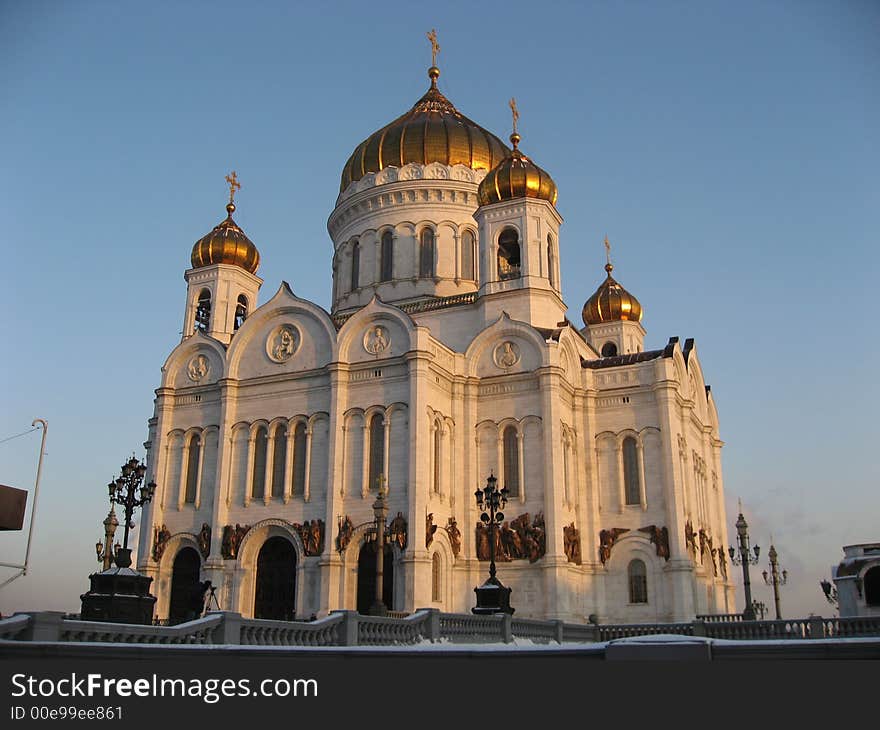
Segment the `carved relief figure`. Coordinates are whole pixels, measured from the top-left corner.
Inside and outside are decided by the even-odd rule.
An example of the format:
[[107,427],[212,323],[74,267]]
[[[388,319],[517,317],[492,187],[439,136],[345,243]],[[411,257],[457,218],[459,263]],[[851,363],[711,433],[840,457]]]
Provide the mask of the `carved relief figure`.
[[516,344],[510,341],[505,341],[496,347],[494,354],[496,365],[501,368],[510,368],[518,362],[520,357],[518,348]]
[[208,359],[205,355],[200,354],[190,359],[188,366],[188,376],[193,382],[198,382],[207,376],[210,367]]
[[686,547],[690,550],[693,557],[696,557],[696,534],[693,529],[691,521],[688,519],[685,526],[685,531]]
[[363,345],[365,350],[370,353],[376,355],[386,350],[389,345],[389,339],[387,331],[384,327],[378,325],[369,329],[365,335]]
[[433,513],[429,513],[426,517],[426,528],[425,547],[428,548],[433,540],[434,534],[438,528],[438,526],[433,524]]
[[152,552],[152,557],[154,561],[158,562],[164,553],[166,545],[171,536],[171,534],[164,523],[159,527],[154,527],[154,542]]
[[722,548],[718,548],[718,555],[719,571],[723,577],[727,578],[727,561],[726,557],[725,552]]
[[582,564],[579,533],[573,522],[563,528],[564,538],[564,548],[566,556],[569,562],[574,562],[577,566]]
[[198,535],[198,541],[199,549],[204,559],[207,559],[210,553],[211,541],[211,529],[207,522],[203,524]]
[[298,334],[292,327],[284,326],[275,331],[270,340],[270,356],[277,362],[284,362],[294,355],[298,346]]
[[294,525],[300,535],[303,544],[304,554],[308,556],[320,555],[323,551],[324,544],[324,522],[321,520],[312,520],[306,522],[301,525],[295,524]]
[[603,564],[610,558],[611,550],[613,546],[621,534],[630,531],[626,528],[613,528],[609,530],[601,530],[599,534],[599,555],[600,559]]
[[351,540],[354,528],[353,521],[346,515],[344,518],[339,520],[338,528],[338,532],[336,540],[336,544],[338,552],[344,552],[348,546]]
[[[505,562],[513,560],[524,559],[534,562],[543,557],[546,551],[546,540],[543,513],[537,514],[531,523],[529,513],[524,514],[509,522],[505,522],[494,530],[495,558],[496,562]],[[487,524],[477,523],[476,530],[478,560],[489,560],[489,528]]]
[[699,540],[700,556],[700,560],[702,564],[703,558],[708,548],[707,535],[705,528],[700,528],[698,534]]
[[250,525],[242,525],[236,523],[235,527],[228,525],[224,526],[221,544],[221,554],[224,559],[236,559],[238,555],[238,549],[244,537],[250,529]]
[[398,544],[401,551],[406,549],[407,541],[407,522],[402,513],[398,512],[394,519],[391,522],[388,529],[390,542]]
[[476,550],[478,560],[485,561],[490,560],[490,547],[488,531],[487,527],[481,523],[476,523]]
[[454,556],[458,557],[461,547],[461,534],[454,517],[449,517],[447,523],[446,530],[449,538]]
[[639,528],[639,530],[648,534],[650,541],[654,544],[657,555],[668,561],[670,557],[668,535],[668,530],[665,526],[661,528],[653,524],[643,528]]

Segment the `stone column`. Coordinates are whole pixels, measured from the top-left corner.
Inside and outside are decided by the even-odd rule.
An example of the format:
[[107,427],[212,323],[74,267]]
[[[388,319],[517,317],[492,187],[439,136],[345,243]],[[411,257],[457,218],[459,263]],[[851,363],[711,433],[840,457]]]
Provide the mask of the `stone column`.
[[618,512],[623,514],[626,502],[625,475],[622,442],[618,441],[615,446],[615,451],[617,459],[618,491],[619,501]]
[[204,467],[208,430],[203,430],[200,436],[199,449],[199,459],[196,480],[194,502],[194,508],[198,511],[201,501],[201,490],[202,478]]
[[312,430],[311,423],[306,426],[305,437],[306,441],[305,446],[305,461],[304,468],[303,491],[303,496],[304,502],[310,502],[310,472],[311,452]]
[[646,481],[643,443],[641,437],[637,441],[637,449],[639,473],[639,490],[641,507],[643,511],[647,511],[646,488]]
[[295,442],[296,429],[298,424],[292,423],[287,423],[287,429],[285,459],[283,481],[283,504],[289,504],[292,495]]
[[268,505],[271,501],[274,471],[274,451],[275,439],[271,428],[267,428],[266,435],[267,439],[266,446],[266,460],[264,472],[264,480],[263,499],[264,505]]
[[245,481],[244,498],[243,502],[245,507],[249,506],[251,499],[253,486],[255,459],[255,433],[252,428],[249,433],[247,444],[247,464]]

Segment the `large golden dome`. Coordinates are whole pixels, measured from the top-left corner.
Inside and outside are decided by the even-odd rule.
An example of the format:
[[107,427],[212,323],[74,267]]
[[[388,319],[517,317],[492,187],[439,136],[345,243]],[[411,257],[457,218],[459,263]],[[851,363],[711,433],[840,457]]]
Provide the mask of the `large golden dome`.
[[232,218],[232,214],[235,210],[235,206],[231,201],[226,207],[228,213],[227,218],[220,223],[209,233],[197,241],[192,249],[191,260],[193,268],[208,266],[214,264],[226,264],[238,266],[253,274],[257,271],[260,259],[259,253],[256,247]]
[[340,192],[344,191],[349,184],[372,172],[378,172],[387,167],[401,167],[408,163],[428,164],[434,162],[450,165],[463,164],[475,170],[494,168],[509,152],[508,148],[495,136],[460,113],[448,99],[438,90],[436,82],[440,71],[433,65],[429,70],[431,86],[427,92],[409,111],[371,135],[357,146],[344,166],[341,178]]
[[638,300],[621,286],[611,275],[613,267],[609,261],[605,267],[607,274],[606,279],[584,305],[582,312],[583,321],[587,325],[592,325],[621,320],[640,322],[642,315],[642,307]]
[[478,192],[479,205],[486,205],[512,199],[527,197],[546,200],[555,206],[558,193],[557,186],[548,173],[536,165],[517,148],[521,137],[515,131],[510,138],[514,149],[497,166],[493,167],[479,185]]

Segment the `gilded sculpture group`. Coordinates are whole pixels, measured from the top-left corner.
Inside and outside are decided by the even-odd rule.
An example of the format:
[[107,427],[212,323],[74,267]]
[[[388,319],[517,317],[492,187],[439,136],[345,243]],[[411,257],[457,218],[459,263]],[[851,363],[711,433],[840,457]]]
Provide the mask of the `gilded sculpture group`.
[[[494,530],[494,557],[496,561],[503,562],[527,558],[532,563],[543,557],[546,551],[546,539],[543,513],[538,513],[532,522],[527,512],[509,522],[505,521],[500,527]],[[476,536],[477,556],[479,560],[490,560],[489,527],[479,522],[476,527]]]

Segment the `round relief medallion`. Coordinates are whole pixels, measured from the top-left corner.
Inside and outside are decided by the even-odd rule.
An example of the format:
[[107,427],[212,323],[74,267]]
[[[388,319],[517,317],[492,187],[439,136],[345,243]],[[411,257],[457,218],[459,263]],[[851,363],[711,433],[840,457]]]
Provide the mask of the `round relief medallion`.
[[390,343],[390,337],[387,329],[379,324],[368,328],[363,337],[363,347],[369,353],[377,355],[389,349]]
[[187,366],[187,373],[190,380],[197,383],[204,379],[208,374],[210,370],[210,363],[207,357],[203,354],[198,354],[191,358]]
[[275,328],[270,334],[266,343],[266,350],[270,359],[277,363],[282,363],[287,361],[295,354],[299,347],[301,339],[298,329],[292,325],[285,324]]
[[513,366],[519,362],[520,358],[520,354],[518,346],[513,341],[505,341],[496,346],[494,353],[494,360],[496,365],[500,368],[505,369]]

